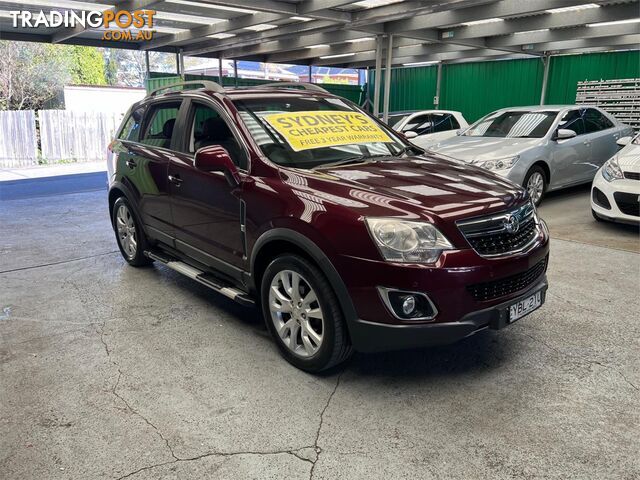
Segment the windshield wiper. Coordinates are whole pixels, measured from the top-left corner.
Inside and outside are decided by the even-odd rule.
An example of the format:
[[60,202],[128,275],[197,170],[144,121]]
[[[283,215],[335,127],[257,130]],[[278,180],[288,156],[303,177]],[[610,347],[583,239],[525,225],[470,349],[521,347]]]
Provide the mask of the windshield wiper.
[[386,157],[390,155],[385,154],[379,155],[362,155],[354,157],[351,157],[333,162],[322,164],[312,168],[314,170],[320,168],[330,168],[338,166],[342,166],[350,164],[358,163],[367,162],[376,157]]
[[[416,147],[408,145],[399,150],[398,152],[393,154],[393,156],[397,157],[401,157],[403,154],[407,154],[411,152],[412,151],[418,151]],[[420,153],[424,153],[424,151],[419,151],[419,154]]]

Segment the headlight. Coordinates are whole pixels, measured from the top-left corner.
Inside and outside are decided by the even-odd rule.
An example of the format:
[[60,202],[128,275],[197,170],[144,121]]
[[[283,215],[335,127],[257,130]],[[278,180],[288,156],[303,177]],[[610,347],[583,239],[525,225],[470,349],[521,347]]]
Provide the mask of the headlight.
[[512,168],[519,159],[521,157],[518,155],[515,156],[483,161],[476,164],[481,167],[491,171],[502,170],[506,170]]
[[617,160],[617,156],[615,156],[610,159],[603,165],[602,172],[603,177],[609,182],[619,179],[623,179],[624,177]]
[[406,263],[433,263],[437,261],[442,251],[453,249],[452,245],[436,227],[426,222],[418,222],[389,218],[365,218],[370,233],[382,256],[387,261]]

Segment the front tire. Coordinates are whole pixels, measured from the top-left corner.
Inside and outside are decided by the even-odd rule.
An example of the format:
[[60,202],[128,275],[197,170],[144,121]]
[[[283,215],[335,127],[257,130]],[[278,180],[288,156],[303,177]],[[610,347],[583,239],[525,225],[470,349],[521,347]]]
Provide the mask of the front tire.
[[523,184],[524,188],[527,190],[532,201],[536,207],[540,204],[547,189],[548,180],[544,171],[540,166],[534,166],[526,174]]
[[150,265],[153,261],[144,255],[144,251],[147,247],[147,242],[145,234],[128,201],[125,197],[120,197],[114,203],[112,210],[112,223],[120,251],[125,260],[131,265],[136,267]]
[[298,368],[310,372],[318,372],[328,369],[345,361],[350,357],[352,350],[342,312],[332,287],[319,269],[303,258],[293,255],[283,255],[272,261],[266,269],[261,281],[261,300],[263,312],[267,326],[285,359]]

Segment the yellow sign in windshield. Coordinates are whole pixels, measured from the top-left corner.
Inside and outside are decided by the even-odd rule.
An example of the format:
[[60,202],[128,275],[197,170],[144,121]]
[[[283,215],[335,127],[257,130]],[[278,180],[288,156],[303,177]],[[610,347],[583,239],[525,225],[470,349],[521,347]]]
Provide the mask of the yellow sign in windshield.
[[265,120],[286,140],[294,151],[298,151],[333,146],[379,142],[389,143],[393,141],[374,121],[362,113],[342,111],[298,111],[300,112],[277,113],[264,116]]

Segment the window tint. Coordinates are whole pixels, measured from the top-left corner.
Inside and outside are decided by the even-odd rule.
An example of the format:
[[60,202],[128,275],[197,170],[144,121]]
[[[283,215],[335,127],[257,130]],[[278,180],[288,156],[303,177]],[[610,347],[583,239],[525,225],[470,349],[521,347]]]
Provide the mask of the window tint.
[[180,103],[172,102],[153,105],[150,107],[145,119],[145,123],[144,132],[140,141],[142,143],[149,145],[166,148],[170,148],[174,128],[180,105]]
[[139,133],[140,126],[144,109],[140,108],[134,111],[128,118],[121,130],[118,136],[119,139],[124,140],[137,141]]
[[613,127],[613,123],[600,112],[592,108],[586,110],[584,117],[585,127],[586,133],[589,133],[603,130],[609,128]]
[[572,110],[567,112],[561,120],[558,126],[559,129],[567,129],[575,131],[577,135],[585,134],[585,129],[584,122],[582,118],[582,114],[580,110]]
[[247,169],[247,160],[245,152],[236,139],[225,121],[217,111],[208,106],[198,103],[194,103],[191,114],[192,121],[190,132],[189,152],[193,153],[204,147],[214,145],[219,145],[226,149],[234,162],[240,169]]
[[417,133],[415,134],[422,135],[432,133],[431,126],[432,128],[432,123],[430,115],[426,114],[417,116],[408,122],[402,129],[403,132],[413,131]]
[[438,114],[431,114],[433,127],[432,128],[433,133],[447,131],[459,128],[459,124],[451,114],[438,113]]

